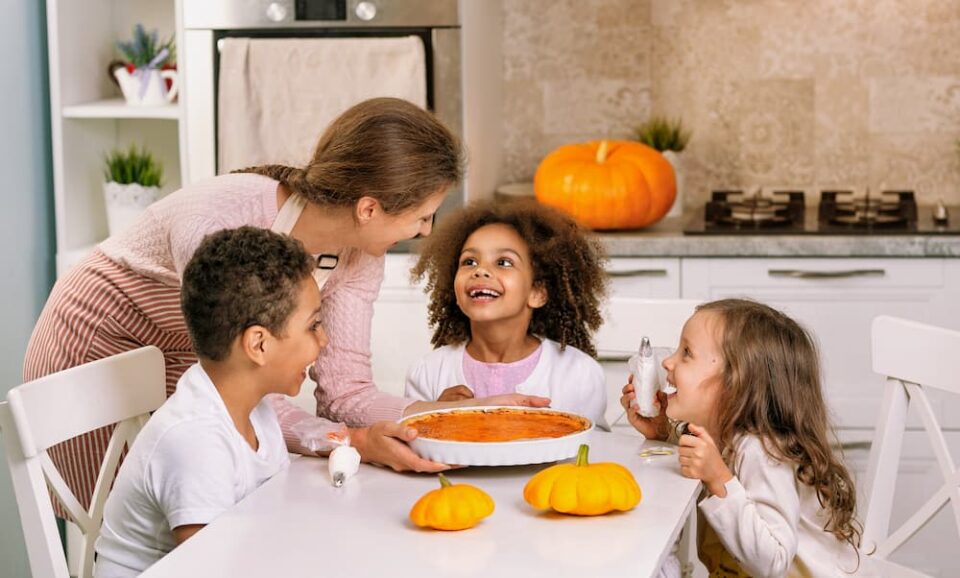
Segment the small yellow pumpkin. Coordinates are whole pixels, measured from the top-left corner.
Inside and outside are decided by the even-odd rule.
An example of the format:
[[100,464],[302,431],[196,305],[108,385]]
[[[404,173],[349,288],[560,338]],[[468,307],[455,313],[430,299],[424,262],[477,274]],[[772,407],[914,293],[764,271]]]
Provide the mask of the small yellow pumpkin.
[[641,143],[629,141],[604,140],[560,146],[542,160],[535,173],[534,188],[537,201],[565,212],[584,225],[593,229],[630,229],[648,226],[663,218],[672,206],[676,193],[676,180],[672,166],[661,153]]
[[427,527],[440,530],[459,530],[471,528],[494,511],[494,502],[488,494],[476,487],[466,484],[451,484],[443,474],[438,474],[441,488],[432,490],[420,498],[414,505],[409,514],[410,520],[419,527]]
[[636,506],[641,500],[641,489],[630,471],[622,465],[610,462],[593,464],[588,463],[588,446],[584,444],[579,447],[576,463],[555,465],[542,470],[529,480],[524,489],[524,499],[533,507],[539,509],[551,509],[562,513],[588,516],[605,514],[613,510],[626,511]]

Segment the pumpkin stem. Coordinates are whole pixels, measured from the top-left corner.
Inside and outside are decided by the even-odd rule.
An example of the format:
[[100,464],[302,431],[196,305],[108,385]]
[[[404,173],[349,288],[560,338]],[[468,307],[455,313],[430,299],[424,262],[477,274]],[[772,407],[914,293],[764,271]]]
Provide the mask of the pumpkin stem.
[[586,444],[581,444],[578,450],[577,458],[576,463],[577,466],[588,466],[588,456],[589,446]]
[[604,163],[608,153],[609,143],[605,140],[601,140],[596,155],[596,161],[599,165]]
[[446,477],[441,473],[438,474],[438,475],[440,483],[442,488],[449,487],[452,485]]

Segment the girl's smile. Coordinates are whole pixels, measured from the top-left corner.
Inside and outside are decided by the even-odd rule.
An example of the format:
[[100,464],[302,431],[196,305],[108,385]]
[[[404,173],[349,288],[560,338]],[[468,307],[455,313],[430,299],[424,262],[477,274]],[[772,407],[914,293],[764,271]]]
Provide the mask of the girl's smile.
[[707,427],[712,423],[721,388],[723,360],[719,343],[720,329],[720,319],[714,312],[702,311],[693,315],[684,326],[678,348],[672,355],[663,361],[663,366],[667,371],[667,383],[677,389],[675,393],[668,395],[667,414],[671,419],[685,421]]
[[545,292],[536,285],[534,271],[529,249],[521,236],[510,226],[503,224],[492,224],[478,228],[467,238],[461,251],[458,268],[454,281],[454,290],[458,306],[472,322],[484,322],[503,321],[513,319],[528,323],[533,310],[545,304]]

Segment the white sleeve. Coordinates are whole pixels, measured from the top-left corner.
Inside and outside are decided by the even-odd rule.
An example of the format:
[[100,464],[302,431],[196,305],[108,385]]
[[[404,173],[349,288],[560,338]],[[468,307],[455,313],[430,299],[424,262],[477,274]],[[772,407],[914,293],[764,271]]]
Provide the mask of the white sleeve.
[[766,454],[757,438],[748,438],[741,444],[738,457],[740,464],[738,475],[726,483],[726,497],[711,496],[700,503],[701,511],[726,549],[749,574],[757,576],[784,576],[790,568],[797,551],[797,532],[800,515],[800,499],[797,491],[793,465],[775,461]]
[[581,400],[579,404],[582,414],[591,419],[598,428],[609,431],[610,427],[605,418],[607,406],[606,376],[600,364],[585,354],[583,355],[589,363],[585,364],[586,378],[583,383],[578,385],[581,396]]
[[429,382],[425,359],[421,359],[408,370],[405,383],[404,397],[421,401],[435,401],[437,396],[433,395],[435,393]]
[[196,420],[176,425],[163,435],[149,461],[145,476],[148,490],[167,519],[171,530],[183,525],[207,524],[235,504],[236,489],[234,481],[237,467],[228,437],[222,427],[207,420]]

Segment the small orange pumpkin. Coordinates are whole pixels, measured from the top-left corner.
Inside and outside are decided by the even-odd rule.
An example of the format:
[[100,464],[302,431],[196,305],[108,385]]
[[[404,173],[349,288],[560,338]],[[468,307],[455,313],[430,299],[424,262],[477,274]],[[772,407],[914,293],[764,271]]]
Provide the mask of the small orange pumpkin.
[[409,517],[416,526],[452,531],[470,528],[494,512],[494,503],[491,497],[480,489],[468,484],[453,484],[441,473],[438,477],[442,488],[432,490],[420,498],[411,509]]
[[657,150],[637,142],[604,140],[561,146],[546,156],[537,169],[534,180],[534,191],[538,201],[566,212],[582,224],[593,229],[626,229],[643,227],[656,222],[666,215],[673,203],[676,193],[676,180],[672,166]]

